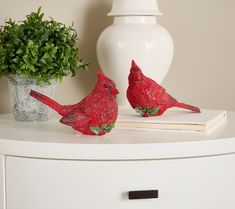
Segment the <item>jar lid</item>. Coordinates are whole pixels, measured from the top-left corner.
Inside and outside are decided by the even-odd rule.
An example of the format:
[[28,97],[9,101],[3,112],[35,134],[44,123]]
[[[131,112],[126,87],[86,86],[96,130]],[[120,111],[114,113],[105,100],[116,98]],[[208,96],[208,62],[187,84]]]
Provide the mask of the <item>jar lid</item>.
[[114,0],[112,8],[108,16],[122,16],[129,15],[127,16],[146,15],[152,16],[162,15],[162,14],[159,9],[157,0]]

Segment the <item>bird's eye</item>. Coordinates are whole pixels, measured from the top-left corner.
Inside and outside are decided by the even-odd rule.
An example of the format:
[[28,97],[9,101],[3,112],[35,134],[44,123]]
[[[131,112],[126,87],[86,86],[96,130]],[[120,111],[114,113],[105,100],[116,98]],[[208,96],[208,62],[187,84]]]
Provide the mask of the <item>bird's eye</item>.
[[108,88],[108,85],[106,84],[104,84],[104,88]]

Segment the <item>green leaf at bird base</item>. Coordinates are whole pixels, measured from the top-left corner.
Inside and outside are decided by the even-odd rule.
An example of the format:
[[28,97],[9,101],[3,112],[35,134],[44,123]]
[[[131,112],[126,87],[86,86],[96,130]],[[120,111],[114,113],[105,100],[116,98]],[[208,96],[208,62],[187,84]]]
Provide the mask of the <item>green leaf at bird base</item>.
[[136,106],[135,110],[138,114],[143,115],[144,113],[142,109],[143,108],[137,107]]
[[99,135],[102,130],[103,129],[98,128],[100,127],[95,126],[91,126],[90,129],[91,131],[97,135]]
[[159,108],[160,107],[155,107],[157,108],[149,109],[148,112],[151,116],[152,115],[156,114],[158,112]]
[[156,107],[151,109],[147,106],[143,107],[145,108],[138,107],[134,108],[136,109],[134,110],[142,116],[147,113],[148,115],[152,115],[156,114],[159,110],[159,107]]
[[101,129],[107,132],[107,133],[112,132],[110,131],[114,128],[115,124],[116,123],[111,123],[108,127],[107,124],[102,125]]

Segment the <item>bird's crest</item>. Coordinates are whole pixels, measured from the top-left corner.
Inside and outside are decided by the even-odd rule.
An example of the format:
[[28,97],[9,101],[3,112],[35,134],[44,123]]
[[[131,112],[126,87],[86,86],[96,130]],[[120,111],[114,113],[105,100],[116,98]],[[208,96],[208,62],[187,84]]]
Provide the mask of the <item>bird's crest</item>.
[[143,75],[142,71],[141,70],[137,65],[134,60],[132,60],[132,64],[130,69],[130,73],[128,77],[129,83],[132,83],[136,81],[142,81],[144,76]]
[[141,71],[141,70],[137,64],[136,64],[134,60],[132,60],[132,63],[130,71],[133,72],[137,71]]
[[102,73],[102,71],[101,70],[98,70],[97,73],[99,79],[107,77]]
[[101,70],[98,70],[97,73],[98,78],[99,82],[103,81],[104,83],[104,81],[109,82],[114,82],[112,80],[103,74]]

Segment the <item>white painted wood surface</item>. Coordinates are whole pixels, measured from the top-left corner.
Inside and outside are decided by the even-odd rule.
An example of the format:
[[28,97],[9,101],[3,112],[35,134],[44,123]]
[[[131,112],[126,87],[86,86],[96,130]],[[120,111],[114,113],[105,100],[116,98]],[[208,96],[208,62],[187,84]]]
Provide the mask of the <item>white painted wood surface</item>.
[[5,156],[0,154],[0,209],[6,209],[5,200]]
[[66,159],[101,160],[132,160],[178,158],[217,155],[231,153],[235,153],[235,113],[228,113],[228,119],[211,133],[207,134],[191,132],[173,131],[147,130],[133,130],[115,129],[109,134],[102,137],[97,136],[86,136],[74,131],[69,127],[62,125],[55,119],[46,122],[38,123],[15,122],[9,115],[4,115],[0,116],[0,153],[6,153],[10,155],[41,158]]
[[[85,161],[51,160],[11,157],[7,157],[6,163],[7,179],[7,209],[112,209],[154,209],[158,208],[165,209],[235,209],[235,183],[234,179],[235,173],[235,155],[228,155],[226,156],[221,156],[181,159],[163,160],[129,161]],[[143,190],[155,189],[159,190],[159,199],[133,200],[128,200],[127,195],[128,191]]]

